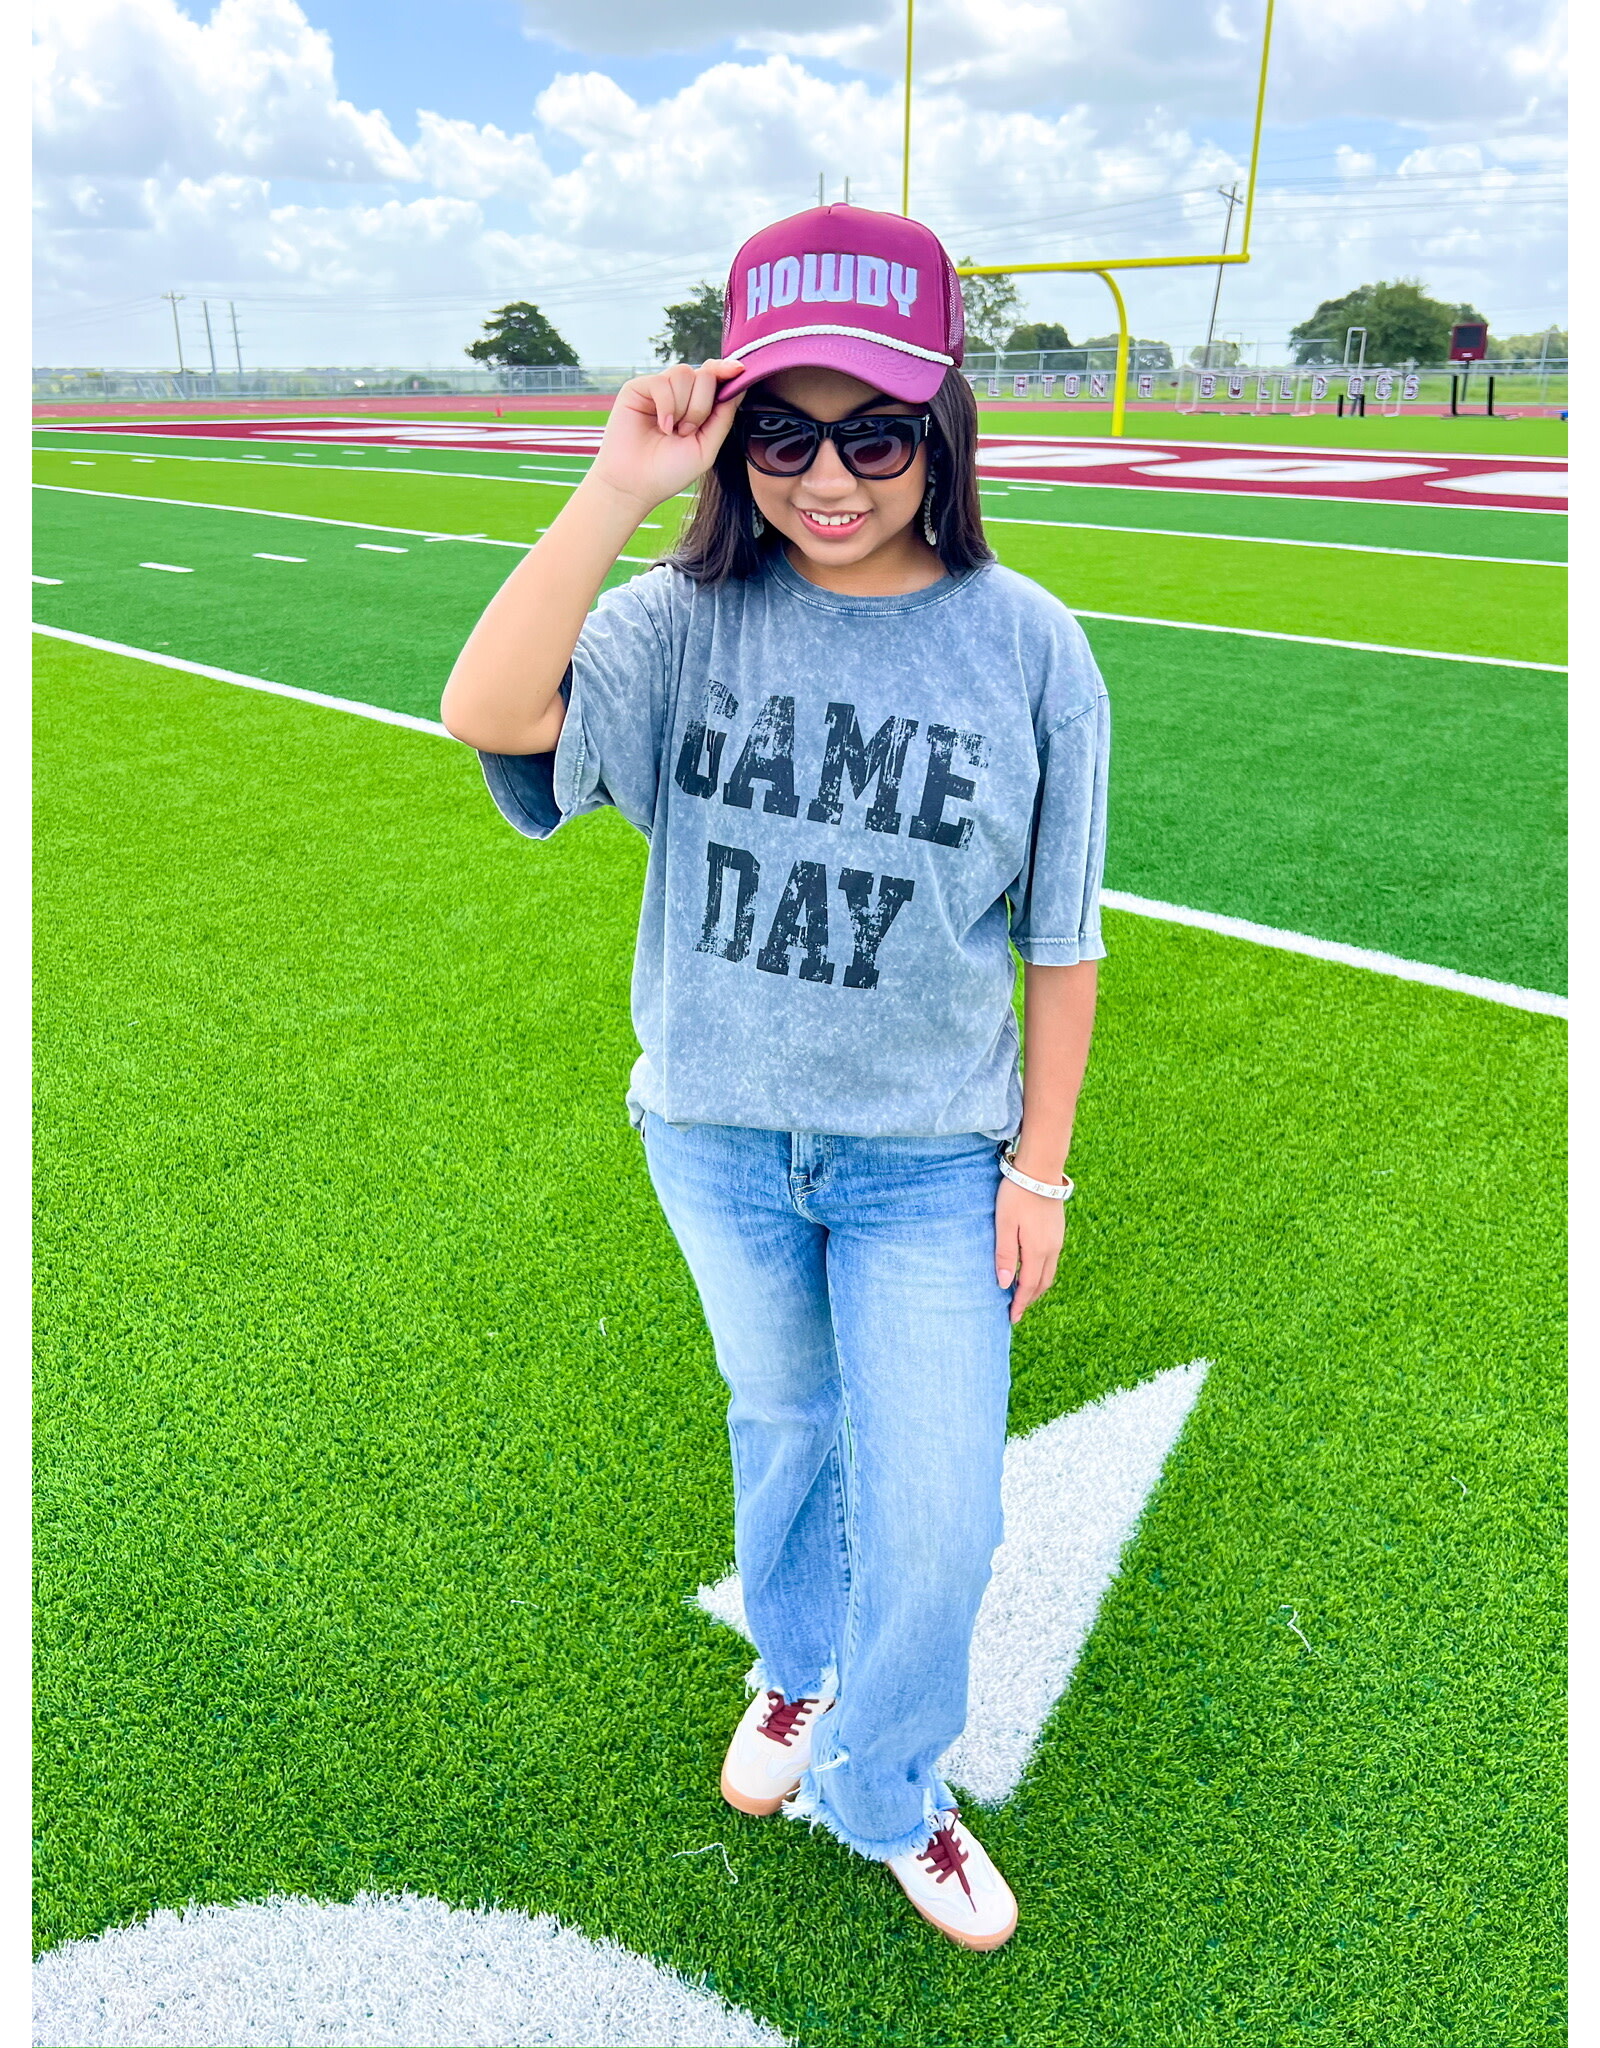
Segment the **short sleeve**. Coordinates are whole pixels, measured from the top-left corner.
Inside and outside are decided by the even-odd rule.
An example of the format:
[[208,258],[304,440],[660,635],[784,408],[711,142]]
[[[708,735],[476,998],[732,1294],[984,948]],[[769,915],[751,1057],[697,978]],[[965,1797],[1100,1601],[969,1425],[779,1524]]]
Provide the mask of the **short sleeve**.
[[652,573],[603,594],[582,629],[561,691],[567,710],[557,747],[549,753],[522,756],[479,754],[488,790],[505,819],[527,837],[546,838],[569,819],[610,804],[648,837],[654,822],[668,719],[670,635],[661,616],[666,573]]
[[1089,705],[1050,731],[1040,746],[1040,772],[1026,862],[1006,893],[1011,907],[1011,939],[1023,961],[1036,965],[1071,965],[1103,957],[1099,900],[1104,861],[1110,708],[1102,690]]

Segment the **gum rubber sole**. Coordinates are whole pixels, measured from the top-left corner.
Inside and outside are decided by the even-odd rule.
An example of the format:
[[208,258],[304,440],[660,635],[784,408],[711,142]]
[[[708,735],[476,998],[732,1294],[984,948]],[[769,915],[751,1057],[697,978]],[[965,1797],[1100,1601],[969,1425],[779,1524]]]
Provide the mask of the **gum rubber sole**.
[[720,1782],[721,1795],[732,1808],[754,1817],[769,1817],[777,1813],[785,1801],[798,1789],[800,1781],[797,1777],[794,1784],[775,1797],[768,1799],[756,1799],[731,1786],[724,1767]]
[[906,1893],[907,1900],[925,1921],[954,1944],[973,1952],[990,1952],[1004,1945],[1014,1933],[1019,1920],[1014,1912],[1008,1927],[998,1933],[985,1936],[975,1936],[964,1934],[933,1916],[915,1899]]

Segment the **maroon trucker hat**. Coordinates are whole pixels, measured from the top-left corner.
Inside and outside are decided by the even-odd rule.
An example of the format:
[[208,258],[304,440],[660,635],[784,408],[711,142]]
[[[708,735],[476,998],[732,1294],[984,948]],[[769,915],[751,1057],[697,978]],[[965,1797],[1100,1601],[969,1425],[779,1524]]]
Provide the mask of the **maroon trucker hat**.
[[722,355],[739,358],[746,369],[719,389],[719,402],[782,369],[825,366],[857,377],[885,395],[909,402],[925,401],[936,392],[948,369],[963,361],[964,315],[959,278],[941,243],[924,224],[898,215],[842,204],[811,208],[767,227],[745,242],[734,260],[727,286]]

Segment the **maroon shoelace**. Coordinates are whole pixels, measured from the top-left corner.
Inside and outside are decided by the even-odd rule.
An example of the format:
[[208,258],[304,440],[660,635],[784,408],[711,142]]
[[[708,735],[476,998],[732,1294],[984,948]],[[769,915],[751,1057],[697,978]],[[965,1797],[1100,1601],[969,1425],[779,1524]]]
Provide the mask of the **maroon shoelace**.
[[936,1874],[936,1882],[942,1885],[953,1872],[970,1900],[974,1897],[963,1867],[969,1860],[969,1852],[960,1846],[954,1831],[959,1815],[958,1810],[951,1810],[948,1822],[939,1828],[917,1860],[927,1863]]
[[790,1745],[799,1729],[799,1724],[817,1705],[817,1699],[803,1697],[794,1701],[785,1701],[781,1692],[769,1691],[767,1697],[770,1703],[769,1712],[761,1723],[760,1732],[772,1740],[784,1746]]

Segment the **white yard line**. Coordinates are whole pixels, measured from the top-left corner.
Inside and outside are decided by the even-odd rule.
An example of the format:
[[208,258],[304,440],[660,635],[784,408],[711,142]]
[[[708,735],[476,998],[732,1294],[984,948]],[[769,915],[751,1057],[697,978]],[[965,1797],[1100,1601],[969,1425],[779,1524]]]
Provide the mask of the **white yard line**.
[[416,529],[373,522],[341,519],[320,515],[214,503],[207,501],[180,500],[139,493],[123,493],[99,490],[94,488],[37,483],[35,489],[60,493],[90,496],[128,502],[165,505],[200,511],[232,513],[357,530],[378,531],[426,539],[474,541],[478,544],[526,550],[532,543],[438,532],[434,529]]
[[[1333,493],[1281,488],[1274,490],[1251,489],[1234,485],[1223,491],[1203,486],[1148,483],[1130,484],[1082,474],[1076,480],[1056,482],[1054,488],[1114,491],[1159,491],[1164,496],[1179,495],[1198,497],[1244,497],[1266,501],[1388,507],[1409,510],[1446,509],[1431,501],[1362,498]],[[1568,517],[1567,507],[1538,507],[1499,501],[1474,505],[1457,505],[1454,509],[1481,512],[1511,512],[1536,517]],[[980,488],[1017,483],[1017,479],[992,477],[980,471]]]
[[1567,997],[1469,975],[1451,969],[1200,910],[1106,889],[1100,899],[1107,908],[1206,930],[1228,937],[1478,997],[1510,1007],[1566,1018],[1569,1012]]
[[[1565,666],[1475,654],[1454,653],[1215,624],[1181,621],[1099,611],[1068,605],[1077,617],[1254,638],[1421,659],[1567,674]],[[437,532],[306,514],[99,490],[92,488],[35,483],[35,489],[139,503],[172,505],[194,510],[224,512],[433,539],[456,539],[461,543],[527,549],[534,543]],[[648,564],[656,558],[622,554],[618,559],[629,564]]]
[[32,631],[38,635],[268,694],[272,694],[441,737],[452,737],[441,723],[357,701],[348,700],[145,649],[49,625],[33,623]]
[[42,585],[59,586],[63,580],[34,573],[31,578],[34,585]]
[[1567,561],[1470,554],[1274,536],[1233,534],[1178,528],[1160,528],[1060,519],[1033,519],[1017,516],[984,514],[985,523],[1021,524],[1026,526],[1136,534],[1172,538],[1293,547],[1396,557],[1567,569]]
[[[395,476],[485,481],[531,487],[575,488],[581,477],[527,477],[496,473],[422,470],[389,466],[375,468],[369,465],[341,464],[322,464],[325,473],[350,473],[368,476]],[[154,456],[129,456],[122,449],[102,449],[93,452],[104,456],[116,455],[133,462],[178,461],[219,465],[298,468],[297,461],[273,459],[269,457],[200,455],[164,452]],[[36,452],[60,453],[48,448]]]
[[1483,655],[1430,650],[1242,627],[1166,619],[1093,610],[1069,603],[1068,608],[1076,617],[1208,633],[1246,637],[1409,658],[1565,674],[1569,671],[1565,665]]
[[283,554],[272,553],[257,551],[252,558],[288,563],[296,563],[303,564],[308,558],[295,557]]
[[168,573],[188,574],[195,572],[189,567],[150,561],[139,562],[141,568]]
[[385,552],[393,554],[408,554],[411,550],[387,544],[363,543],[356,543],[356,548],[367,551]]
[[[1107,908],[1216,932],[1220,935],[1477,997],[1509,1007],[1563,1017],[1569,1013],[1567,998],[1358,947],[1106,889],[1101,898]],[[307,690],[53,626],[34,623],[35,634],[205,678],[447,738],[452,737],[441,723],[363,703]]]

